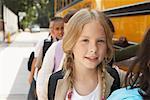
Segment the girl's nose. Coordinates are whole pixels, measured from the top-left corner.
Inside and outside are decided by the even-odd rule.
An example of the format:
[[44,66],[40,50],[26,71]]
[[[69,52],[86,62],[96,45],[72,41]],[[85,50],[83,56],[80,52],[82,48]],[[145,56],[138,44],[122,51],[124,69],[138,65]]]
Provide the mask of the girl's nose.
[[96,53],[97,51],[97,47],[95,43],[91,43],[93,44],[89,45],[89,52],[92,53]]

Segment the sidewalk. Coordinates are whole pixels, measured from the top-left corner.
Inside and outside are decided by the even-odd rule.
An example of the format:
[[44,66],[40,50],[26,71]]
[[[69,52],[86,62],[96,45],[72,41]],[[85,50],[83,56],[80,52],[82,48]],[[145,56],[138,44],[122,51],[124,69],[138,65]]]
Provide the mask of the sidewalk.
[[6,43],[1,43],[0,46],[0,100],[27,100],[27,95],[29,90],[29,86],[28,79],[29,72],[27,69],[27,62],[30,54],[33,50],[35,47],[35,43],[36,45],[37,41],[42,40],[42,39],[47,37],[49,35],[46,33],[36,33],[34,34],[30,33],[26,33],[24,32],[19,34],[19,33],[12,36],[11,39],[13,41],[8,47]]
[[16,39],[21,34],[17,33],[11,36],[11,43],[1,42],[0,45],[0,100],[27,100],[27,94],[29,89],[28,76],[29,72],[27,71],[27,67],[26,67],[28,59],[28,56],[33,49],[33,45],[30,45],[30,43],[22,42],[17,42]]

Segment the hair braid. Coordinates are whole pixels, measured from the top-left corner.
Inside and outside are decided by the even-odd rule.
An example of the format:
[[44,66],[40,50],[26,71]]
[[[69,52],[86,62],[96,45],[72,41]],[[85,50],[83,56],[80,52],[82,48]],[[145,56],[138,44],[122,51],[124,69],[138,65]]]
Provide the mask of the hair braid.
[[105,74],[106,68],[105,70],[105,65],[104,60],[98,67],[98,69],[99,73],[98,73],[100,77],[101,83],[100,82],[101,90],[101,99],[99,100],[103,100],[106,96],[106,85]]
[[73,76],[74,77],[73,73],[74,63],[73,58],[73,54],[72,53],[68,53],[67,55],[66,53],[66,56],[64,60],[63,69],[65,73],[65,74],[64,78],[68,78],[69,82],[69,89],[71,89],[73,85],[73,78],[74,80]]

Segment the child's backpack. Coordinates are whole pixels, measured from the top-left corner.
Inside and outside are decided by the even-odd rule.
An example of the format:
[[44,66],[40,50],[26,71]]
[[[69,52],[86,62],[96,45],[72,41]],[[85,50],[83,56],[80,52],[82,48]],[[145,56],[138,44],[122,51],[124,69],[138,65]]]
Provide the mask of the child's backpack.
[[120,87],[120,78],[117,70],[111,66],[109,64],[106,68],[107,72],[114,78],[113,86],[112,84],[110,94],[115,90],[119,89]]
[[53,41],[52,37],[51,40],[45,39],[44,42],[43,48],[43,52],[42,61],[44,57],[46,52],[51,45],[52,45]]
[[31,68],[34,57],[34,51],[32,51],[29,57],[27,64],[28,68],[28,71],[31,71]]
[[[52,40],[45,39],[44,41],[43,48],[43,52],[42,61],[44,57],[46,52],[51,45],[52,44]],[[34,51],[32,51],[30,55],[27,63],[28,71],[31,71],[31,68],[34,57]]]
[[[57,86],[57,82],[59,79],[63,79],[64,75],[63,70],[61,70],[51,75],[49,79],[48,88],[48,100],[54,100],[56,87]],[[111,87],[110,95],[114,90],[121,88],[120,87],[120,78],[118,73],[116,69],[115,68],[111,68],[113,67],[108,65],[108,67],[106,69],[109,74],[114,78],[114,81]]]

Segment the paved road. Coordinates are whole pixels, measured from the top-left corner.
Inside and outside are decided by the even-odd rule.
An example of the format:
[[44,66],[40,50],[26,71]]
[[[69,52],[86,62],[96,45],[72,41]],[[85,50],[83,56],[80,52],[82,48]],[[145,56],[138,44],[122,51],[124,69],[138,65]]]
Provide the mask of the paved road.
[[29,88],[28,80],[28,76],[29,72],[27,70],[27,61],[29,56],[31,52],[35,47],[36,43],[40,40],[48,36],[48,32],[37,33],[33,33],[21,32],[23,33],[19,33],[13,37],[14,38],[10,40],[14,41],[10,44],[9,45],[5,43],[0,43],[0,100],[26,100],[27,95]]

